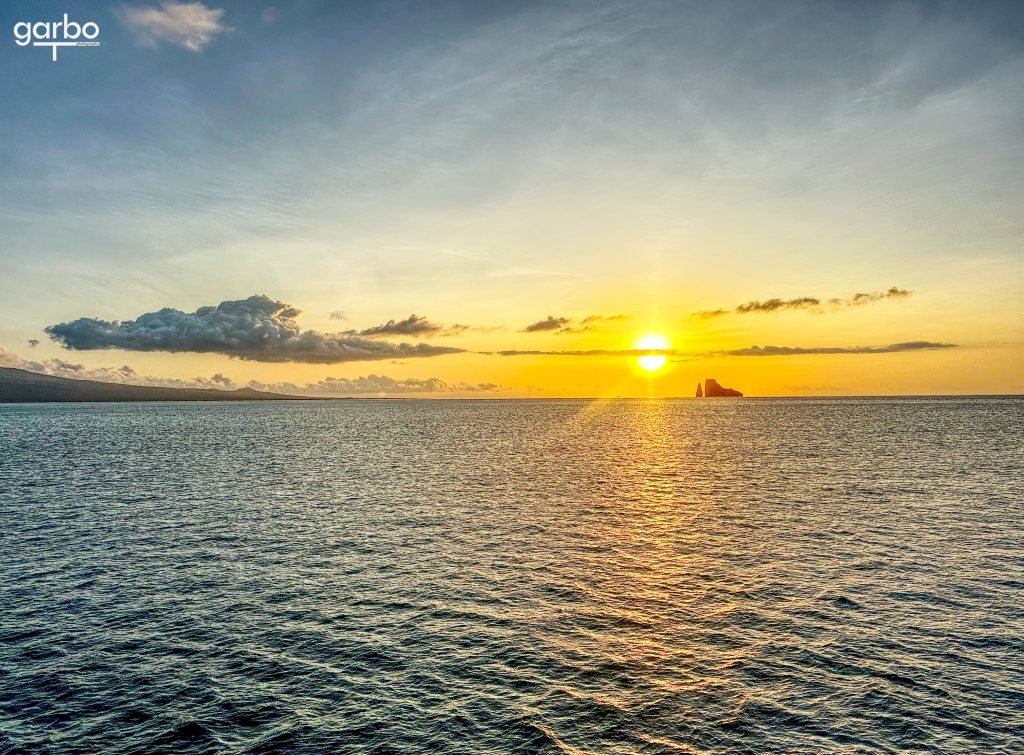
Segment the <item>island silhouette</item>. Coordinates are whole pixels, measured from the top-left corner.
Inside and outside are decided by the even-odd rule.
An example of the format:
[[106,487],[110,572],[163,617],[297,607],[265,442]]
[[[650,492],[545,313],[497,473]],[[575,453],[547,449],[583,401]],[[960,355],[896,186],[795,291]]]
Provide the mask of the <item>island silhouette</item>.
[[705,380],[703,391],[700,383],[697,384],[696,397],[742,397],[743,393],[734,389],[721,386],[715,379],[709,378]]

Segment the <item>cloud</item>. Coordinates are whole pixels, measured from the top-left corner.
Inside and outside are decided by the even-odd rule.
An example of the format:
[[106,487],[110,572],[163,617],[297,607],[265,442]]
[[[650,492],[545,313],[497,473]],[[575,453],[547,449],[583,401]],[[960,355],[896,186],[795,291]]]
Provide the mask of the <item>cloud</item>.
[[566,317],[556,317],[549,315],[545,318],[526,326],[522,332],[553,332],[557,334],[572,334],[593,331],[599,323],[628,319],[629,315],[621,314],[604,315],[600,314],[592,314],[578,320]]
[[753,346],[735,349],[698,352],[687,352],[671,349],[602,349],[580,350],[507,350],[491,352],[501,356],[550,356],[595,357],[607,356],[618,357],[634,357],[655,354],[684,359],[692,359],[726,357],[752,357],[827,354],[874,354],[958,348],[957,344],[923,341],[912,341],[879,346],[827,347]]
[[729,356],[750,356],[754,357],[799,355],[812,354],[871,354],[933,350],[956,348],[956,344],[948,343],[921,341],[911,341],[879,346],[832,347],[753,346],[745,348],[716,352],[719,354]]
[[[609,322],[627,319],[629,316],[624,314],[604,315],[597,314],[595,315],[589,315],[579,320],[580,325],[566,325],[555,332],[561,334],[572,334],[588,332],[596,329],[600,323]],[[570,323],[574,322],[570,320]]]
[[568,318],[564,317],[556,317],[549,315],[543,319],[528,325],[523,330],[523,332],[537,332],[556,331],[564,328],[572,321]]
[[214,388],[224,390],[233,390],[239,387],[230,379],[219,373],[208,378],[198,377],[189,379],[167,378],[140,375],[127,365],[117,368],[103,367],[90,369],[78,364],[59,359],[37,360],[26,360],[0,347],[0,367],[11,367],[41,374],[74,379],[91,380],[112,383],[175,388]]
[[346,320],[346,313],[342,310],[335,310],[329,313],[329,318],[333,320]]
[[34,348],[38,346],[40,342],[38,339],[29,339],[27,342],[31,348]]
[[[801,310],[819,312],[824,311],[822,298],[814,296],[802,296],[788,299],[774,298],[763,300],[753,300],[737,306],[732,310],[722,308],[711,310],[699,310],[691,313],[690,319],[712,319],[732,313],[738,314],[769,313],[784,310]],[[859,292],[847,298],[830,298],[827,303],[833,309],[856,307],[888,300],[895,301],[904,299],[912,295],[912,291],[894,286],[885,291],[867,292]]]
[[588,325],[601,322],[615,321],[629,319],[629,315],[624,314],[603,315],[598,314],[585,316],[580,322],[584,325]]
[[895,287],[890,287],[887,291],[882,292],[857,293],[846,300],[831,300],[830,303],[842,306],[860,306],[866,304],[873,303],[885,300],[898,300],[906,298],[910,296],[912,292],[908,290]]
[[334,396],[378,394],[435,393],[466,392],[471,393],[499,392],[509,390],[495,383],[449,383],[438,378],[420,379],[416,378],[400,379],[374,374],[361,377],[351,378],[328,377],[320,381],[299,385],[291,383],[263,383],[251,380],[248,386],[258,390],[301,395],[330,395]]
[[346,331],[347,334],[373,338],[385,336],[406,336],[417,337],[458,335],[470,329],[470,326],[459,324],[445,325],[431,322],[426,318],[412,314],[407,318],[399,321],[391,320],[384,324],[375,326],[359,331]]
[[199,2],[188,3],[164,2],[159,6],[123,6],[117,10],[117,15],[124,24],[134,32],[139,43],[148,47],[156,47],[161,40],[197,53],[213,41],[216,36],[224,32],[225,28],[221,21],[225,11],[221,9],[212,9]]
[[111,321],[84,317],[45,328],[52,339],[72,350],[121,349],[130,351],[216,353],[251,361],[276,362],[330,363],[424,357],[461,352],[462,349],[425,344],[395,343],[344,334],[329,334],[301,329],[295,319],[301,312],[289,305],[262,295],[255,295],[243,300],[226,301],[216,306],[206,306],[189,313],[169,308],[141,315],[135,320]]
[[701,310],[691,313],[690,317],[694,319],[711,319],[729,314],[729,310],[719,308],[715,310]]
[[384,324],[375,326],[359,331],[357,335],[370,337],[402,335],[418,337],[436,335],[443,331],[444,327],[415,314],[411,314],[407,319],[397,321],[393,319]]
[[816,297],[805,296],[786,300],[775,298],[763,301],[751,301],[736,307],[735,312],[739,314],[758,312],[771,312],[783,309],[817,309],[822,302]]

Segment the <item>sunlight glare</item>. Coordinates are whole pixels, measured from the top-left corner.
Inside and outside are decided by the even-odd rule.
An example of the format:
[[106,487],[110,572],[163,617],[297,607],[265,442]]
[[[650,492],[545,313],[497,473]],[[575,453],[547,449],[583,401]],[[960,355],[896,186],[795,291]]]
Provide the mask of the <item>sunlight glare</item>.
[[[669,350],[671,346],[667,338],[658,334],[648,334],[639,339],[635,345],[635,349],[647,349],[651,350],[662,349]],[[637,363],[644,370],[648,372],[656,372],[662,369],[667,363],[667,356],[663,354],[650,354],[637,357]]]

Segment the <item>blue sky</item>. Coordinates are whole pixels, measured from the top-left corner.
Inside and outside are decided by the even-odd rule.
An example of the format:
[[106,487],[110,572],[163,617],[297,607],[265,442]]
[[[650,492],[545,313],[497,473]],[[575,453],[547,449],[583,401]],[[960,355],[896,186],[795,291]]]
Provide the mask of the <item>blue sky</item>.
[[[185,310],[262,293],[302,308],[305,327],[328,329],[331,311],[343,310],[360,328],[418,311],[440,320],[509,330],[500,346],[520,347],[516,328],[546,315],[623,312],[662,328],[678,325],[690,311],[770,296],[845,295],[897,285],[915,290],[915,300],[890,317],[819,324],[774,322],[685,336],[732,345],[801,340],[821,345],[927,339],[1004,351],[991,358],[1005,388],[1013,383],[1013,358],[1020,359],[1024,180],[1024,6],[1018,3],[596,3],[387,2],[209,3],[192,7],[213,26],[204,30],[146,24],[176,4],[7,2],[0,9],[4,27],[0,162],[0,346],[22,354],[29,339],[40,339],[39,355],[64,354],[42,334],[43,327],[80,317],[127,319],[168,306]],[[17,47],[9,31],[16,21],[57,19],[64,14],[101,25],[101,47],[65,49],[54,64],[46,50]],[[238,368],[240,380],[257,374],[234,363],[124,355],[149,369],[175,374]],[[450,380],[530,379],[483,361],[460,361]],[[113,365],[109,353],[74,356]]]

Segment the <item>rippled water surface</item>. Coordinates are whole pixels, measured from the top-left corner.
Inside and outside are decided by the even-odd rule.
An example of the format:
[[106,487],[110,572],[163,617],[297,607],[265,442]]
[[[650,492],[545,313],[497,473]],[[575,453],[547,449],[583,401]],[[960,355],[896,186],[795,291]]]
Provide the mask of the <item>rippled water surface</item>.
[[1024,752],[1024,402],[1017,399],[743,400],[732,401],[342,402],[0,406],[0,753],[432,752],[499,753]]

